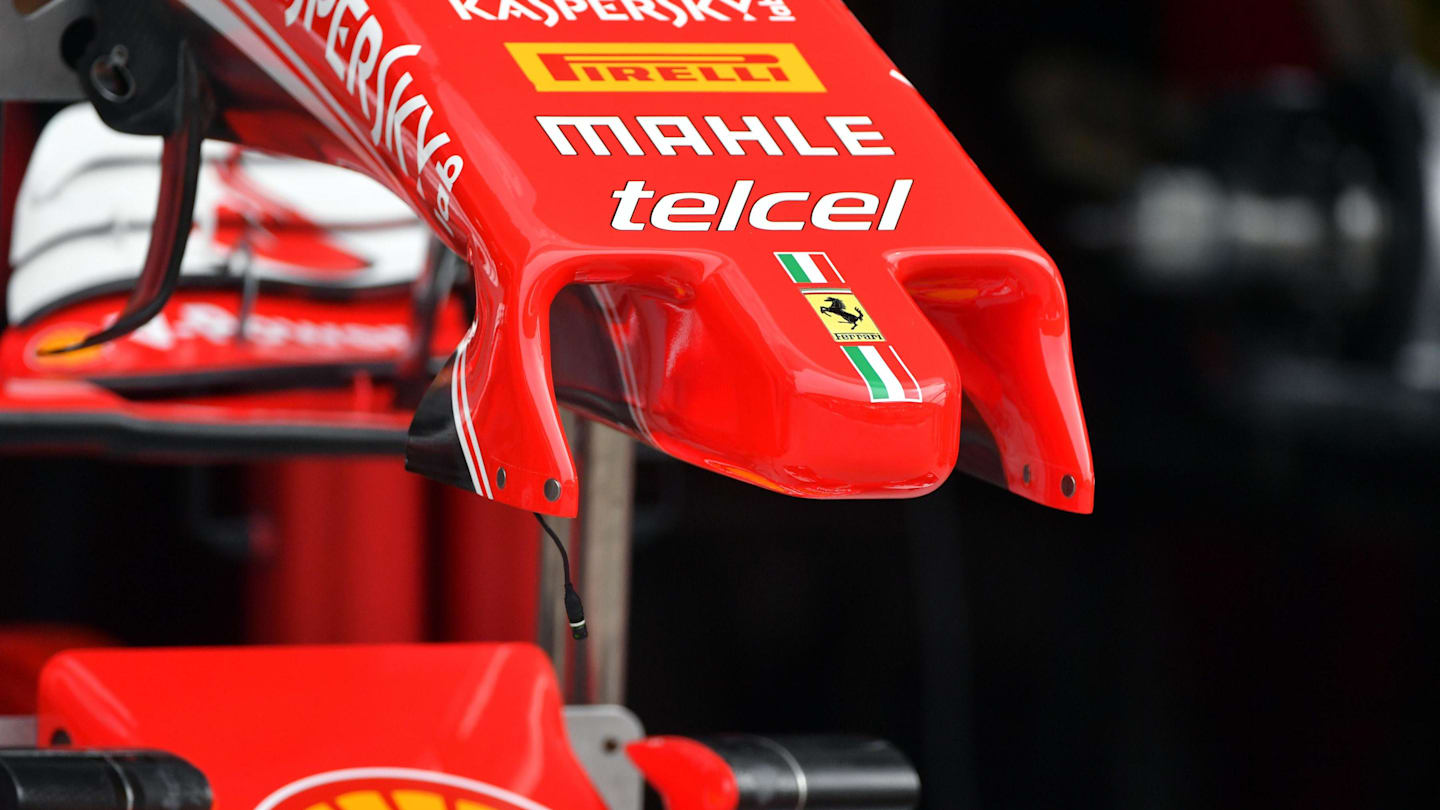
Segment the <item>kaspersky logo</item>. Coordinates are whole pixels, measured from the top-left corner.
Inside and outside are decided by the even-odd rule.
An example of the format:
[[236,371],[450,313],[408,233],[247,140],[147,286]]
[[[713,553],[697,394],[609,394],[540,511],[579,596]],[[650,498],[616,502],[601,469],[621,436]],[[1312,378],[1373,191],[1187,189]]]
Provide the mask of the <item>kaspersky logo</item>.
[[408,768],[356,768],[323,773],[301,779],[277,790],[257,805],[255,810],[550,810],[535,801],[487,783],[455,775]]
[[827,90],[793,43],[549,43],[519,42],[505,44],[514,59],[538,92],[740,92],[763,93],[823,93]]

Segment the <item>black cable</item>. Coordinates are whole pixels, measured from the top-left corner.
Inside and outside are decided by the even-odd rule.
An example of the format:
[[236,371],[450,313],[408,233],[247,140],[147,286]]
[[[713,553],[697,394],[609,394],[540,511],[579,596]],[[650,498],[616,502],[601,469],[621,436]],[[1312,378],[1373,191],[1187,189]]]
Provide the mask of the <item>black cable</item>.
[[589,637],[581,599],[572,582],[569,558],[563,543],[538,512],[533,514],[545,533],[549,535],[560,554],[564,573],[564,603],[573,638],[578,641]]

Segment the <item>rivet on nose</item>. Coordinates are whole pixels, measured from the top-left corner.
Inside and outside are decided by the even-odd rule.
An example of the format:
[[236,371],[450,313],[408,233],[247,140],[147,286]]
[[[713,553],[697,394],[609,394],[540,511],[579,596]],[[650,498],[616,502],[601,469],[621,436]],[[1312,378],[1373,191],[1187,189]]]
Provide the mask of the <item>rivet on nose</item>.
[[1077,488],[1077,483],[1075,477],[1067,474],[1062,478],[1061,485],[1061,490],[1063,495],[1068,498],[1075,495]]

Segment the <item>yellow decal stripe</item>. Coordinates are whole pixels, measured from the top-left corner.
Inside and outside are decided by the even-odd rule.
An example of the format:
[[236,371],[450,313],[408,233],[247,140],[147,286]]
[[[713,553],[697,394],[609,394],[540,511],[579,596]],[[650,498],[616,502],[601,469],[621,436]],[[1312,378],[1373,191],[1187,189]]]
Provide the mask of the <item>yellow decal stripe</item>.
[[538,92],[696,92],[823,93],[827,90],[794,43],[736,43],[512,42],[505,46]]

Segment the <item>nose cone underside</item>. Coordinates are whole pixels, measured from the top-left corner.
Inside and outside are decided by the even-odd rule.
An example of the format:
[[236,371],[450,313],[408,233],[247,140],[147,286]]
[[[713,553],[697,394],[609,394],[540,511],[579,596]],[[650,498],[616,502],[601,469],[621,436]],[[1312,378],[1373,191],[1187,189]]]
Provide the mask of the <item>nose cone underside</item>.
[[555,292],[518,308],[537,319],[506,341],[505,330],[472,332],[422,405],[411,439],[411,468],[523,507],[563,513],[579,487],[556,409],[561,404],[610,423],[677,458],[777,492],[816,499],[917,497],[936,489],[957,467],[1040,503],[1078,513],[1092,509],[1094,480],[1072,369],[1063,289],[1049,260],[1039,253],[916,252],[869,262],[840,250],[746,254],[744,263],[713,253],[672,253],[571,258],[535,275],[553,279],[535,289]]
[[695,464],[776,491],[804,497],[875,498],[924,494],[943,483],[956,460],[960,422],[960,380],[947,348],[900,289],[859,291],[838,279],[797,285],[785,273],[781,259],[767,257],[774,276],[766,286],[750,283],[758,274],[713,273],[679,297],[621,284],[570,287],[556,301],[551,323],[554,382],[560,400],[612,421],[668,453]]

